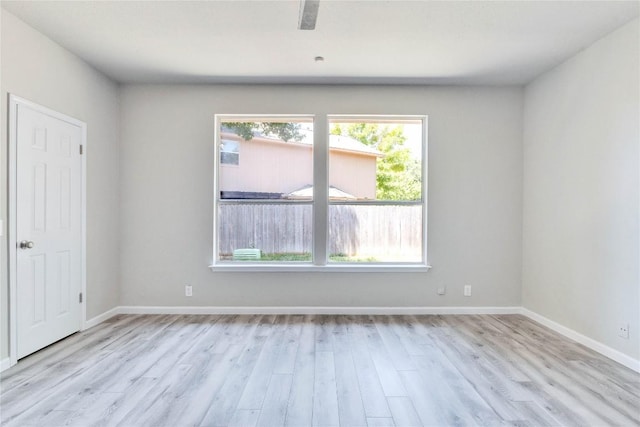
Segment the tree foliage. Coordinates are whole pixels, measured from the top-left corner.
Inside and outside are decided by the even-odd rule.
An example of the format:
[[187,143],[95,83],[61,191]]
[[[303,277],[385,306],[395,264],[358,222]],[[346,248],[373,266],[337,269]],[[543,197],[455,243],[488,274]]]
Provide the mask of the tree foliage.
[[224,122],[223,126],[229,129],[247,141],[251,140],[257,134],[261,134],[267,136],[276,137],[286,142],[292,141],[300,141],[303,139],[303,135],[300,131],[300,123],[262,122]]
[[376,198],[383,200],[419,200],[421,196],[421,167],[419,161],[412,157],[410,149],[404,146],[406,139],[402,126],[382,126],[376,123],[359,123],[337,124],[331,126],[331,134],[348,136],[376,149],[385,155],[377,160],[376,181]]

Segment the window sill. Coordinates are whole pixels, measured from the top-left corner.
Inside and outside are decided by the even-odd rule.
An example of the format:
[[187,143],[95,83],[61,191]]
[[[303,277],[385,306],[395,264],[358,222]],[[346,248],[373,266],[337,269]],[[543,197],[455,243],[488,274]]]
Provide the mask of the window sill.
[[428,272],[432,266],[421,264],[386,264],[382,265],[370,264],[361,265],[353,264],[343,264],[318,266],[309,264],[286,264],[248,263],[235,263],[233,264],[217,264],[208,266],[212,272],[324,272],[338,273],[343,272],[349,273],[356,272],[369,272],[378,273],[382,272],[405,273]]

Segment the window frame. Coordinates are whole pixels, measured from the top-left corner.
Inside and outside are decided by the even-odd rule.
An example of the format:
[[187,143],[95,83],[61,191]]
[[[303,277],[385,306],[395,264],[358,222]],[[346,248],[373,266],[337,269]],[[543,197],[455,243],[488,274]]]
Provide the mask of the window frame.
[[[427,247],[428,155],[428,115],[401,115],[379,114],[372,115],[352,114],[215,114],[214,146],[215,150],[213,176],[213,258],[209,267],[214,272],[236,271],[245,272],[294,272],[427,272],[431,267],[427,261]],[[287,203],[312,204],[312,262],[232,262],[219,260],[218,227],[219,206],[221,202],[219,188],[219,175],[221,167],[219,146],[221,142],[220,128],[221,122],[250,120],[261,121],[280,121],[298,119],[313,121],[313,199],[309,201],[287,201]],[[329,184],[330,121],[357,122],[361,121],[398,123],[404,121],[422,121],[422,161],[421,165],[422,181],[421,185],[422,197],[420,201],[360,201],[359,204],[399,205],[403,204],[420,205],[422,209],[422,258],[420,262],[360,262],[356,263],[340,262],[329,262],[329,205],[352,204],[354,202],[330,201],[328,196]],[[263,203],[274,203],[274,201],[266,201]]]

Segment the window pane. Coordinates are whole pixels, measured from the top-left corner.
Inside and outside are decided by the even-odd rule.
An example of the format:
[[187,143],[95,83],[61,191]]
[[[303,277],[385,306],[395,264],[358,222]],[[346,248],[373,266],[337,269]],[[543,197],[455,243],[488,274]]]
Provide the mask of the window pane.
[[381,205],[359,204],[351,204],[329,205],[329,262],[422,262],[422,205]]
[[329,262],[403,262],[418,263],[423,261],[423,220],[422,191],[423,125],[420,119],[399,119],[374,117],[358,120],[341,117],[330,118],[329,193]]
[[404,120],[395,122],[386,120],[353,122],[330,120],[329,196],[331,200],[385,200],[418,201],[422,199],[422,122],[418,120]]
[[218,172],[220,199],[253,199],[311,200],[313,191],[313,124],[311,120],[281,121],[263,120],[265,121],[225,121],[221,122],[219,150],[220,159]]
[[298,119],[272,117],[260,118],[247,117],[237,118],[220,121],[219,137],[218,188],[218,261],[287,262],[303,261],[309,263],[312,259],[312,205],[306,202],[312,200],[313,186],[313,121],[309,118]]
[[219,226],[218,242],[219,246],[219,260],[226,261],[281,261],[285,262],[294,261],[311,261],[312,239],[312,206],[308,204],[290,203],[286,204],[274,203],[221,203],[218,210]]

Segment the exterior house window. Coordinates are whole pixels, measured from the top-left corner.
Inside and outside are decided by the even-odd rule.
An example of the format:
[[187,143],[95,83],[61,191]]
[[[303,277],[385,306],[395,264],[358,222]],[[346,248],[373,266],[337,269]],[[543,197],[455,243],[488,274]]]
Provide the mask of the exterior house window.
[[233,165],[239,165],[239,149],[240,145],[239,141],[235,141],[230,139],[222,139],[220,146],[220,164]]
[[[378,268],[426,269],[426,117],[360,116],[254,116],[216,115],[216,138],[219,154],[215,170],[214,229],[214,256],[213,269],[266,270],[290,269],[335,270]],[[242,163],[238,160],[242,149]]]

